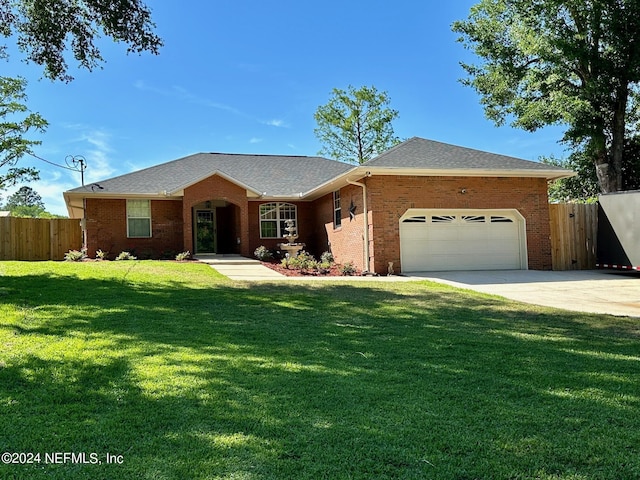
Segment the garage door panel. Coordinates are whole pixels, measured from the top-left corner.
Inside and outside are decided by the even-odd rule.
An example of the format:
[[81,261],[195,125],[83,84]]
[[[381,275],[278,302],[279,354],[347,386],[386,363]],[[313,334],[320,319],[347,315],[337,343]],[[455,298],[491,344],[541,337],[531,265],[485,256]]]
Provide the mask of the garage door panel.
[[408,217],[404,217],[400,224],[400,234],[402,270],[406,272],[411,271],[422,271],[474,269],[515,269],[526,268],[526,246],[524,240],[524,220],[519,218],[519,214],[506,211],[447,211],[443,210],[433,211],[419,211],[420,217],[419,223],[414,221],[406,221]]

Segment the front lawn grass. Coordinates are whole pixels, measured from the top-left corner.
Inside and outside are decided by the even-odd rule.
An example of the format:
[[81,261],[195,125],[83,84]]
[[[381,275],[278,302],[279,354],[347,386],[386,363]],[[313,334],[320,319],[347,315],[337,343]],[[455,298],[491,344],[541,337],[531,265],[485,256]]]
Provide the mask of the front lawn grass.
[[[0,451],[40,454],[40,463],[0,465],[1,479],[515,479],[640,479],[640,330],[638,320],[583,314],[535,307],[426,282],[397,283],[355,282],[248,284],[230,282],[206,265],[149,262],[41,263],[0,262]],[[85,453],[86,459],[48,456],[54,452]],[[107,463],[107,455],[118,456],[123,462]]]

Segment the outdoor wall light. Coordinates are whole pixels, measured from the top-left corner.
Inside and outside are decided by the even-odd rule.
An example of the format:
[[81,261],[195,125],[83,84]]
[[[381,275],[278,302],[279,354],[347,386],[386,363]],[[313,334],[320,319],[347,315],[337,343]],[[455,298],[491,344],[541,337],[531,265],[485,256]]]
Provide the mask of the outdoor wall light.
[[466,194],[466,190],[467,192],[466,188],[462,188],[460,192],[462,194]]

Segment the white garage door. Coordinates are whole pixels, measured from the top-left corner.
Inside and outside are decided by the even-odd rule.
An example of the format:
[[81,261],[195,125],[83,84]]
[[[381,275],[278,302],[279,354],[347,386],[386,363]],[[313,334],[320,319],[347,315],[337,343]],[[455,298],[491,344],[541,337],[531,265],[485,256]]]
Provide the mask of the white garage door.
[[515,210],[470,210],[410,209],[400,218],[400,239],[402,272],[458,270],[482,270],[527,269],[525,219]]

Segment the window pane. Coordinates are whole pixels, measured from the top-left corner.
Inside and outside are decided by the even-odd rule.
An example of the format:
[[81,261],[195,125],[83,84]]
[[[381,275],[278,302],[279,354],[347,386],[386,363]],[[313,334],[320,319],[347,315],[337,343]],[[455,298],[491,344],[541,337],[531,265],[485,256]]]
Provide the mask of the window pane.
[[150,217],[150,200],[127,200],[127,215],[129,218],[136,217]]
[[143,237],[147,238],[151,236],[150,225],[151,227],[151,222],[149,218],[128,218],[129,233],[129,237]]
[[294,226],[297,227],[296,216],[296,206],[292,204],[272,202],[260,205],[260,234],[261,238],[282,238],[286,234],[285,227],[286,227],[285,220],[294,220]]
[[269,203],[260,205],[260,219],[277,219],[277,203]]
[[416,216],[408,218],[404,220],[403,219],[403,223],[426,223],[426,217],[424,216]]
[[264,221],[264,219],[261,223],[261,238],[277,238],[277,221]]
[[[280,223],[280,233],[279,237],[283,237],[288,234],[287,229],[286,231],[287,225],[285,220],[281,220]],[[294,229],[295,227],[294,234],[297,234],[297,223],[294,219],[293,225]]]
[[296,211],[295,206],[292,205],[282,204],[280,208],[280,214],[281,212],[280,218],[283,219],[294,219],[294,221],[296,217],[295,213]]
[[432,220],[431,218],[432,223],[452,223],[454,222],[456,217],[454,216],[432,216]]

